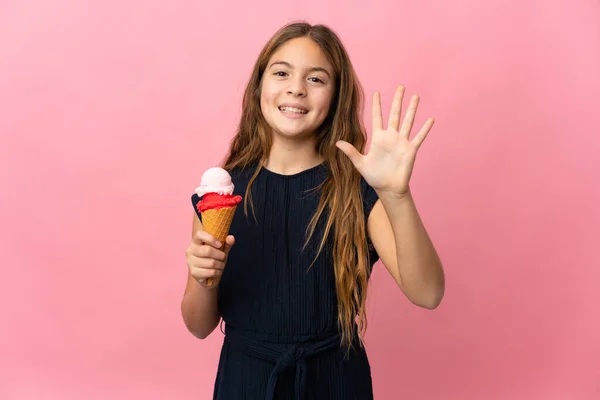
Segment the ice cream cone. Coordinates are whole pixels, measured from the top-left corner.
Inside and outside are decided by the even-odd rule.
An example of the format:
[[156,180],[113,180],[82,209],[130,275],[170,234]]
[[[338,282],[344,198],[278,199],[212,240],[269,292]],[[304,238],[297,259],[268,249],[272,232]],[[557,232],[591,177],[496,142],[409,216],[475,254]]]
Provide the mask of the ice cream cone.
[[217,209],[210,209],[202,212],[202,225],[204,230],[212,235],[217,240],[222,243],[224,243],[229,231],[237,206],[227,207]]
[[[230,207],[226,207],[218,209],[212,209],[206,210],[201,213],[202,219],[203,230],[212,235],[217,241],[221,242],[224,246],[226,237],[228,236],[229,231],[237,206]],[[207,286],[211,286],[214,282],[214,278],[208,278],[206,281]]]

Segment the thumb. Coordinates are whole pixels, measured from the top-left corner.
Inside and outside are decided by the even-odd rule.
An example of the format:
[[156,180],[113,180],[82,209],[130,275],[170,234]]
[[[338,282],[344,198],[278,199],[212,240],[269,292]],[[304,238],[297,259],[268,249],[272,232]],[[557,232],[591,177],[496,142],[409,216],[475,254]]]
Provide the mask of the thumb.
[[225,244],[223,250],[226,255],[227,255],[235,243],[235,237],[232,235],[228,235],[225,240]]
[[345,141],[341,140],[336,142],[336,146],[347,156],[354,165],[358,168],[362,161],[363,155],[352,145]]

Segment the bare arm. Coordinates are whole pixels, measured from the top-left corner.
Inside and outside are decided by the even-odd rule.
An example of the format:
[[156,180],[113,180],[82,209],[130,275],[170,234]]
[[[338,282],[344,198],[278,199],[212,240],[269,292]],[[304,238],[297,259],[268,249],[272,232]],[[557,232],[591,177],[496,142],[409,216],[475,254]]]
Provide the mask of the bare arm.
[[418,213],[412,196],[408,195],[401,199],[384,196],[377,201],[370,214],[368,221],[368,231],[374,246],[384,264],[400,288],[410,301],[419,306],[430,309],[436,308],[442,300],[445,288],[445,281],[443,268],[439,257]]

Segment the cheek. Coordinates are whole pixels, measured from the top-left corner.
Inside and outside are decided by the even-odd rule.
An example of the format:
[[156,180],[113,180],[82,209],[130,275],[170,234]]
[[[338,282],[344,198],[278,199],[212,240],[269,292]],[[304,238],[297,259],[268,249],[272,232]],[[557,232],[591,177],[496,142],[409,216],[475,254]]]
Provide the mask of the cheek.
[[272,102],[272,97],[269,92],[268,89],[263,86],[261,89],[260,101],[261,111],[264,113],[268,107],[269,107]]
[[324,94],[319,98],[318,102],[321,113],[325,115],[325,116],[328,114],[332,104],[331,105],[332,97],[328,94]]
[[265,82],[262,87],[261,90],[261,103],[266,104],[270,104],[274,102],[276,98],[276,91],[274,86],[269,84],[270,83]]

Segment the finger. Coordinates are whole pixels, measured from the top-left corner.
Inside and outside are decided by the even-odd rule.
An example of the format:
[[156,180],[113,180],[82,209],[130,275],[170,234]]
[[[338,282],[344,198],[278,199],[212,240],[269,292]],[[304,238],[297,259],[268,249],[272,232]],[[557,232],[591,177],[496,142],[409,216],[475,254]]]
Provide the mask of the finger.
[[388,129],[392,129],[398,131],[401,113],[403,97],[405,92],[405,87],[401,85],[398,86],[394,95],[393,101],[391,107],[388,123]]
[[428,118],[428,119],[424,124],[423,126],[414,138],[413,141],[417,147],[417,148],[420,147],[423,142],[429,133],[434,123],[435,122],[433,118]]
[[413,126],[414,120],[418,106],[419,102],[419,96],[414,95],[411,100],[409,105],[401,127],[400,132],[403,135],[407,138],[409,137]]
[[212,246],[216,248],[220,248],[222,245],[221,243],[217,241],[214,237],[207,232],[203,230],[198,230],[194,236],[193,241],[198,244],[207,244]]
[[213,269],[197,268],[192,271],[191,272],[192,277],[193,277],[197,280],[201,280],[214,279],[219,277],[222,276],[223,270]]
[[348,156],[351,161],[355,166],[355,167],[360,168],[364,156],[352,145],[349,143],[341,140],[336,143],[336,145],[342,152]]
[[372,104],[372,130],[374,131],[383,129],[382,114],[381,105],[380,92],[375,91],[373,95]]
[[213,259],[220,261],[224,261],[226,256],[223,250],[217,249],[209,245],[196,245],[191,245],[190,251],[190,255],[200,258],[204,258]]
[[229,252],[235,243],[235,237],[231,235],[229,235],[225,240],[225,245],[223,249],[223,251],[226,257],[229,253]]
[[200,269],[205,270],[224,270],[224,262],[214,259],[201,257],[191,256],[187,259],[191,270],[196,270]]

